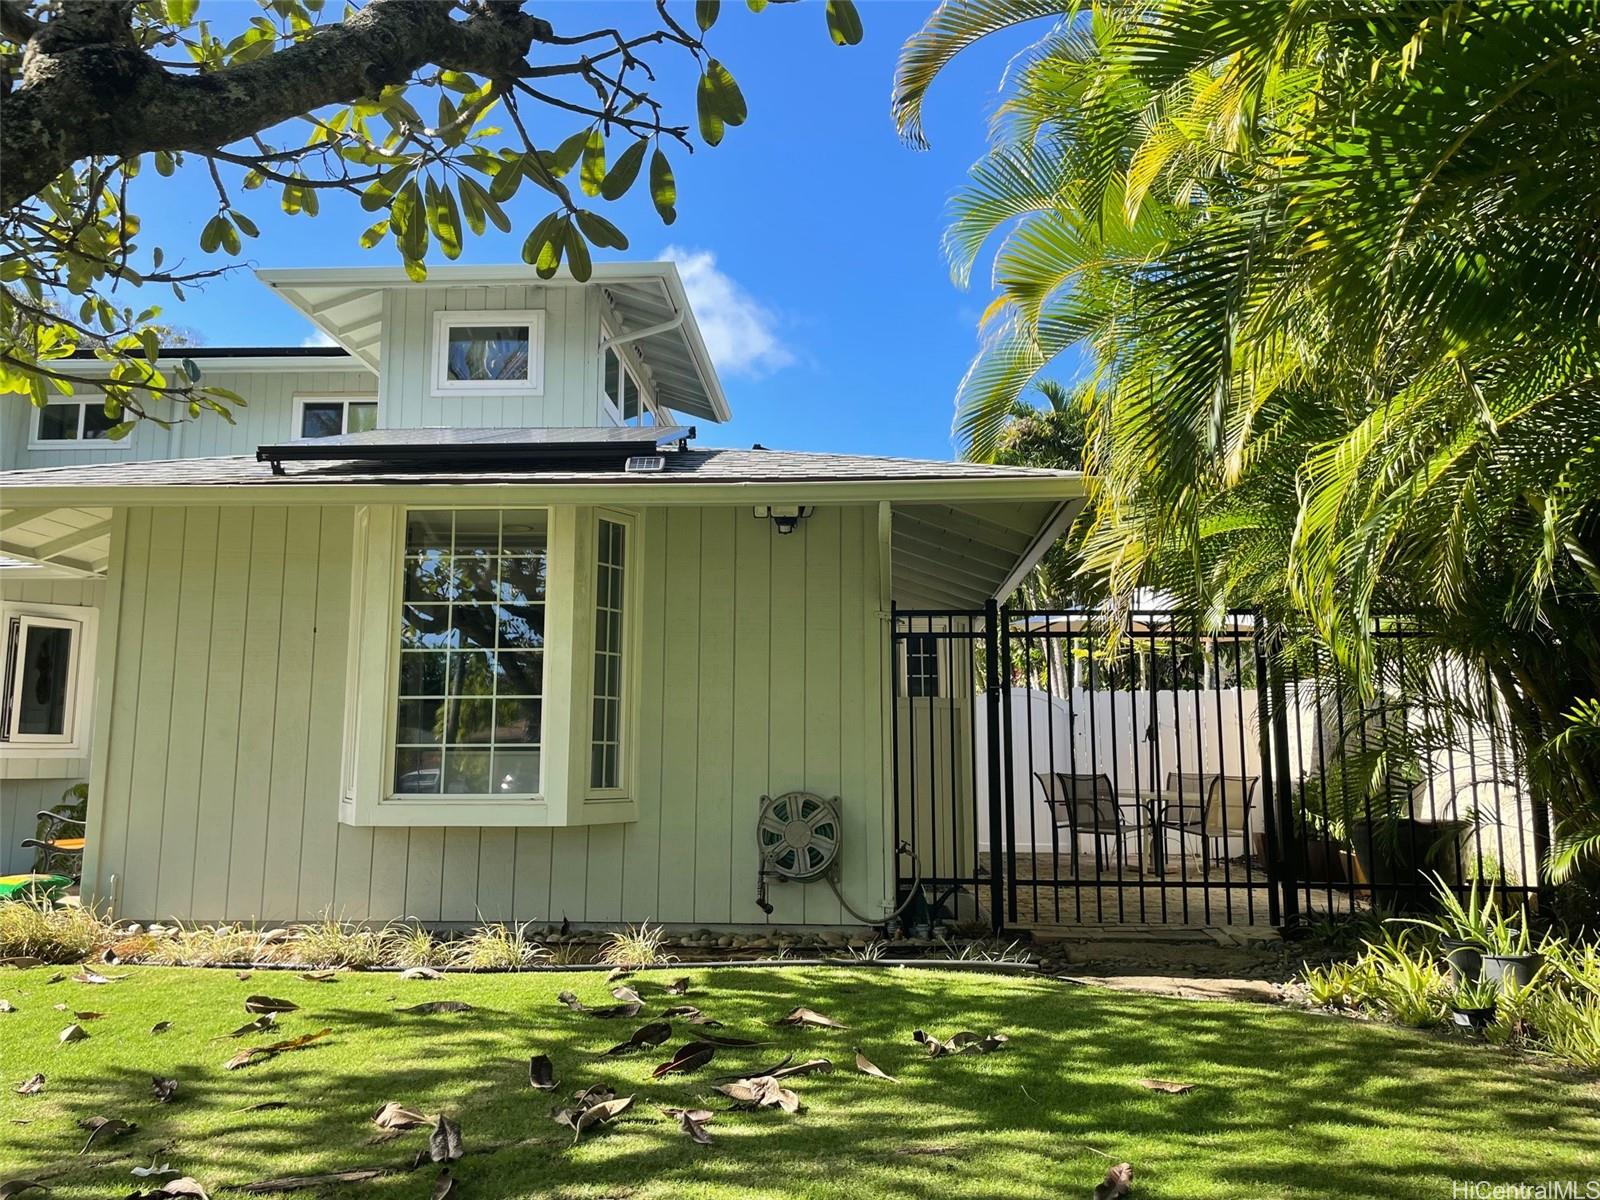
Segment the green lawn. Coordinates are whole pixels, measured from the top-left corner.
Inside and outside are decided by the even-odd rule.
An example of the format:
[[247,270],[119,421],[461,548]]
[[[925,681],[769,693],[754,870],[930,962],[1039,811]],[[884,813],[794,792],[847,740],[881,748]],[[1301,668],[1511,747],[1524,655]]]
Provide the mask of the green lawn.
[[[1523,1182],[1600,1174],[1600,1089],[1594,1082],[1487,1049],[1385,1027],[1278,1010],[1120,994],[1025,978],[899,970],[746,970],[643,972],[637,985],[650,1013],[677,1002],[661,989],[676,974],[691,975],[690,1001],[726,1023],[719,1033],[770,1039],[759,1049],[725,1049],[699,1075],[651,1081],[650,1070],[695,1029],[681,1023],[666,1046],[619,1059],[599,1054],[646,1020],[599,1020],[558,1006],[555,993],[568,987],[590,1004],[612,1003],[601,974],[527,974],[402,981],[392,975],[341,973],[333,984],[306,981],[292,973],[123,968],[127,978],[95,987],[40,968],[0,971],[0,995],[17,1009],[0,1015],[0,1179],[50,1170],[56,1198],[122,1196],[154,1154],[219,1192],[260,1178],[408,1161],[427,1131],[369,1146],[370,1114],[388,1099],[458,1118],[469,1154],[456,1165],[463,1200],[503,1197],[969,1197],[1086,1195],[1111,1158],[1136,1164],[1136,1197],[1449,1196],[1453,1179]],[[802,1114],[718,1112],[709,1149],[692,1144],[658,1109],[672,1104],[727,1108],[710,1077],[770,1063],[788,1053],[832,1058],[836,1071],[790,1081],[807,1105]],[[548,1118],[553,1099],[527,1086],[527,1057],[541,1051],[553,1057],[563,1096],[599,1080],[639,1097],[633,1114],[578,1144]],[[235,1072],[221,1067],[238,1049],[275,1039],[212,1040],[247,1021],[242,1000],[253,992],[288,998],[302,1007],[282,1017],[277,1039],[331,1027],[323,1042]],[[962,1029],[1008,1032],[1010,1046],[992,1055],[929,1059],[909,1034],[917,1026],[946,1036]],[[376,1198],[428,1196],[436,1171],[426,1168],[321,1193]],[[75,1160],[85,1136],[74,1122],[96,1114],[138,1121],[138,1131]],[[772,1020],[802,1002],[849,1025],[849,1031],[770,1028]],[[106,1014],[86,1023],[90,1039],[62,1046],[56,1038],[71,1018],[54,1004]],[[394,1010],[431,998],[469,1001],[475,1012],[423,1016]],[[901,1079],[897,1086],[855,1072],[852,1046]],[[1187,1095],[1152,1094],[1135,1083],[1148,1076],[1195,1083]],[[150,1098],[151,1075],[176,1076],[182,1091],[167,1107]],[[19,1097],[11,1089],[36,1071],[48,1076],[42,1094]],[[266,1100],[289,1101],[284,1109],[241,1111]]]

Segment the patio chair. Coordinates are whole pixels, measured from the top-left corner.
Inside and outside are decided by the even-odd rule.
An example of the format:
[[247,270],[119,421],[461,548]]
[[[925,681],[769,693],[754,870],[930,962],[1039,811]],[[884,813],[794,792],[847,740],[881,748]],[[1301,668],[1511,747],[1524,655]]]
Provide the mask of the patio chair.
[[1094,839],[1096,873],[1103,872],[1105,863],[1104,838],[1111,838],[1122,847],[1119,854],[1126,860],[1125,838],[1130,834],[1137,837],[1137,831],[1127,826],[1110,779],[1104,774],[1079,774],[1056,772],[1036,772],[1035,776],[1053,816],[1053,837],[1064,827],[1072,832],[1074,854],[1078,853],[1078,837],[1088,835]]
[[82,859],[86,842],[86,822],[54,812],[42,811],[36,814],[39,821],[43,823],[42,837],[25,839],[20,844],[24,847],[34,847],[43,851],[42,871],[50,873],[53,865],[59,863],[63,869],[62,873],[70,875],[74,883],[78,882],[82,872]]
[[1167,773],[1166,796],[1155,823],[1157,835],[1164,841],[1167,831],[1179,834],[1180,855],[1190,838],[1200,839],[1202,875],[1209,874],[1214,843],[1221,842],[1223,846],[1236,842],[1247,855],[1251,810],[1260,778],[1217,774],[1197,774],[1176,771]]

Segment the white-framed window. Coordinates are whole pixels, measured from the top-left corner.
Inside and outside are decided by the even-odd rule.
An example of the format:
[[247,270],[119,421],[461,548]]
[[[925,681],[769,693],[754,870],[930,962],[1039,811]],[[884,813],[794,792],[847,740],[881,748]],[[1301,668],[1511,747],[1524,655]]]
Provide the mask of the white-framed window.
[[408,510],[405,526],[392,791],[393,796],[498,799],[532,798],[540,795],[543,725],[546,580],[550,515],[543,509]]
[[[621,348],[606,345],[602,353],[601,400],[605,415],[616,425],[649,425],[661,423],[658,410],[650,390],[642,381],[637,361],[625,343]],[[602,325],[602,341],[611,336]]]
[[87,753],[88,743],[90,680],[97,615],[94,609],[73,606],[0,604],[0,628],[4,637],[3,689],[0,693],[0,747],[36,756],[67,753],[77,755]]
[[468,394],[542,394],[544,313],[540,311],[441,311],[435,314],[432,383],[434,397]]
[[103,398],[94,396],[86,398],[54,400],[35,410],[29,441],[30,449],[102,449],[110,447],[126,447],[128,439],[116,442],[108,440],[108,431],[120,422],[105,415]]
[[589,784],[591,791],[618,791],[625,785],[626,692],[628,673],[628,614],[629,563],[634,521],[625,515],[601,510],[595,521],[595,575],[593,623],[593,659],[589,753]]
[[298,438],[315,438],[368,431],[377,428],[377,397],[373,395],[353,395],[332,394],[298,396],[294,399],[292,436]]
[[908,633],[903,639],[903,673],[904,695],[910,698],[937,698],[945,696],[944,677],[940,634],[928,632]]

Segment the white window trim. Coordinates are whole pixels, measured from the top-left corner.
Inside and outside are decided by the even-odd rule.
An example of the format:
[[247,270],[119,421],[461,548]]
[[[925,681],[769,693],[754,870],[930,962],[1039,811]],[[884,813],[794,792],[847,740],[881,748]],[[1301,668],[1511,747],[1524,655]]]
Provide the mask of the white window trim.
[[[8,602],[0,604],[0,655],[9,660],[11,622],[16,619],[30,619],[39,624],[75,628],[67,706],[67,729],[62,735],[26,735],[0,740],[0,756],[19,758],[46,758],[83,757],[88,754],[93,693],[93,670],[99,611],[90,607]],[[18,676],[12,676],[9,713],[15,714],[23,680]],[[0,666],[9,676],[11,664],[5,660]]]
[[[637,634],[641,589],[639,577],[638,517],[633,511],[597,507],[588,523],[588,586],[584,624],[586,634],[588,685],[580,690],[583,706],[581,769],[584,794],[592,800],[627,800],[633,796],[635,705],[640,690],[636,683],[641,648]],[[594,733],[593,725],[594,697],[593,681],[596,587],[599,579],[598,538],[600,520],[621,524],[625,528],[622,649],[623,657],[619,714],[619,784],[611,788],[595,787],[592,782],[591,761]]]
[[[431,374],[431,394],[434,399],[468,395],[543,395],[545,312],[540,310],[503,311],[491,310],[441,310],[435,313]],[[527,327],[529,335],[529,377],[526,381],[508,380],[451,380],[447,378],[449,333],[454,327],[522,325]]]
[[641,412],[649,412],[655,425],[665,424],[660,407],[656,401],[652,387],[645,377],[636,358],[625,351],[632,343],[624,343],[620,346],[607,346],[608,342],[616,335],[608,323],[602,318],[598,388],[601,411],[619,426],[627,426],[620,399],[614,403],[605,390],[605,353],[608,349],[617,356],[620,370],[630,377],[639,392]]
[[348,406],[352,403],[367,403],[376,405],[378,401],[377,393],[306,393],[293,396],[291,437],[296,438],[306,437],[303,433],[303,412],[305,405],[338,403],[342,404],[341,425],[341,433],[348,431]]
[[98,395],[88,397],[75,395],[54,397],[47,402],[47,406],[78,406],[77,428],[79,436],[73,439],[46,439],[39,436],[44,410],[39,407],[33,407],[29,428],[28,449],[33,450],[58,451],[103,451],[108,450],[125,451],[130,448],[133,434],[121,439],[97,438],[86,439],[82,436],[85,407],[103,407],[104,397]]

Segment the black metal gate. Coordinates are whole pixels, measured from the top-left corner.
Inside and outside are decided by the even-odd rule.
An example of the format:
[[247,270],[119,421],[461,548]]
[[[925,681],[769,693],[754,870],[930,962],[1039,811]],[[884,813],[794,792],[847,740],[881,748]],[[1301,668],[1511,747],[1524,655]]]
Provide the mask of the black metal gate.
[[1385,618],[1376,627],[1375,687],[1358,695],[1345,671],[1310,644],[1288,644],[1246,612],[1204,625],[1193,614],[1153,608],[1121,614],[1114,638],[1104,610],[1035,610],[992,606],[984,610],[897,610],[892,624],[895,835],[915,852],[915,865],[901,859],[901,890],[921,886],[935,915],[1003,928],[1098,924],[1285,925],[1305,916],[1414,907],[1426,894],[1432,872],[1457,889],[1494,879],[1508,899],[1537,902],[1541,865],[1549,851],[1549,815],[1529,797],[1506,735],[1503,707],[1488,680],[1428,654],[1403,620]]

